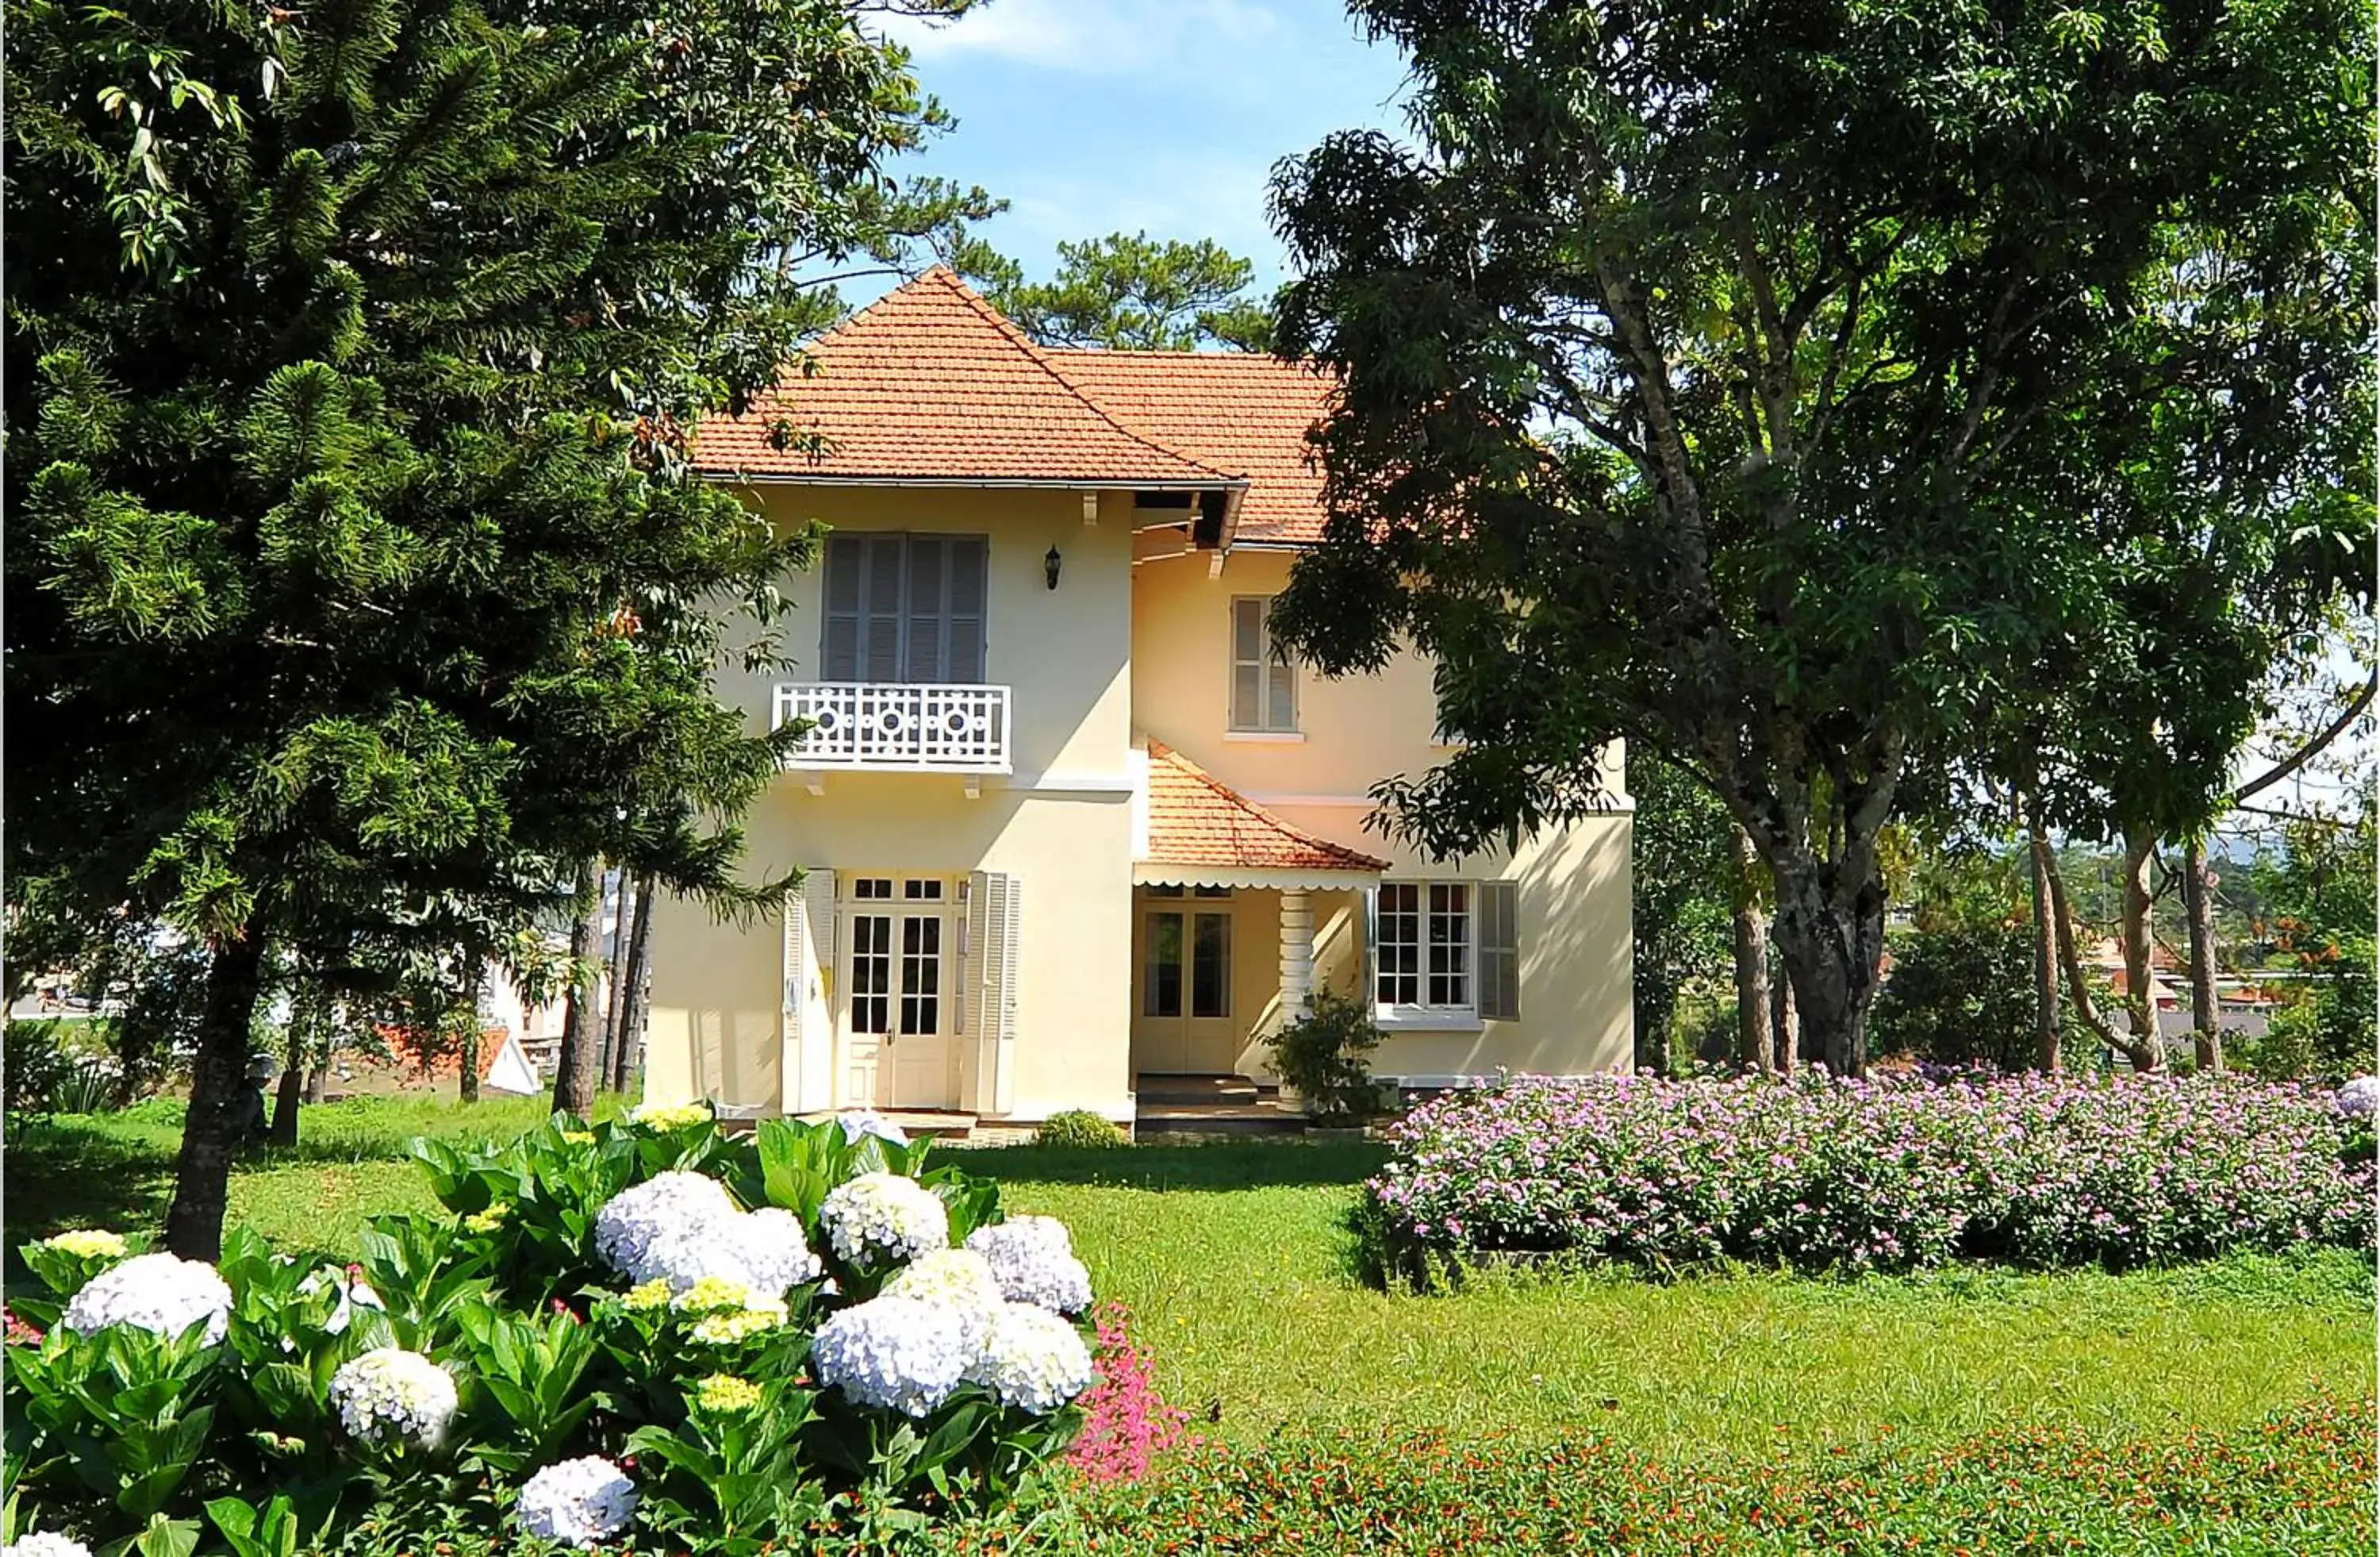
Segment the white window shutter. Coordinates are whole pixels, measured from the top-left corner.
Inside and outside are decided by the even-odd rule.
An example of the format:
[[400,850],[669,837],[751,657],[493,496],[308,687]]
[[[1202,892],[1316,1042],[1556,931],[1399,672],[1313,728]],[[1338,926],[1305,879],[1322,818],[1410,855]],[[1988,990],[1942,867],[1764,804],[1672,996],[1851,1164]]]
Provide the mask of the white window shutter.
[[1379,888],[1377,883],[1361,891],[1364,922],[1359,985],[1356,998],[1367,1009],[1377,1006],[1378,999],[1378,947],[1379,917]]
[[808,932],[814,948],[817,967],[822,970],[833,967],[836,953],[836,873],[830,869],[814,868],[805,871],[802,892],[807,913]]
[[987,961],[996,958],[999,969],[997,994],[986,1026],[997,1027],[996,1062],[992,1073],[993,1112],[1004,1114],[1013,1111],[1014,1085],[1014,1055],[1018,1026],[1018,950],[1021,940],[1021,879],[1002,872],[993,876],[988,917]]

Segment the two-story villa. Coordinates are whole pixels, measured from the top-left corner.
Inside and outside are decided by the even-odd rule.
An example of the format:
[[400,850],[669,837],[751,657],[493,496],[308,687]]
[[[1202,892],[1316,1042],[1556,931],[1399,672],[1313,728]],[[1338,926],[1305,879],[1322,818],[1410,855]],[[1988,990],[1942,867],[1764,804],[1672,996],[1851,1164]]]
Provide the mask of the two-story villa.
[[1501,1069],[1563,1074],[1626,1067],[1631,1058],[1630,820],[1625,807],[1500,853],[1434,863],[1366,829],[1374,783],[1439,760],[1430,667],[1408,654],[1379,675],[1325,681],[1271,651],[1269,604],[1325,517],[1304,436],[1326,406],[1326,379],[1263,356],[1040,348],[943,269],[868,307],[816,346],[814,364],[746,418],[705,427],[697,444],[703,468],[788,525],[819,518],[832,528],[820,568],[789,582],[802,681],[722,680],[757,720],[813,722],[796,761],[747,821],[755,868],[808,871],[782,921],[738,929],[683,903],[656,913],[647,1096],[794,1114],[864,1104],[1025,1124],[1075,1107],[1130,1121],[1138,1077],[1266,1073],[1260,1040],[1322,986],[1367,992],[1390,1035],[1375,1071],[1434,1086]]

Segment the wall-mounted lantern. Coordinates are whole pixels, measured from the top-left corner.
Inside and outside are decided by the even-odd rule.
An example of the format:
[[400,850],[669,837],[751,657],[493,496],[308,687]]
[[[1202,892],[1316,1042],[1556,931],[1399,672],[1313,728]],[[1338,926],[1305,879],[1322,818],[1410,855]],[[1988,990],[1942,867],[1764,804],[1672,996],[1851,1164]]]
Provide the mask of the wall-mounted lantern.
[[1045,576],[1048,589],[1054,591],[1058,586],[1062,566],[1062,555],[1054,543],[1044,557]]

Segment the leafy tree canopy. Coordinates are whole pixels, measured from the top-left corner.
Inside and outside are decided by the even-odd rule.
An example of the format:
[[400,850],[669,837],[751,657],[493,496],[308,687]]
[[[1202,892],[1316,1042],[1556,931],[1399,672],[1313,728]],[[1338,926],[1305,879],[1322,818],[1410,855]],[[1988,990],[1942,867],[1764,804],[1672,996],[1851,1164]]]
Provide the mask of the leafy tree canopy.
[[[2370,342],[2371,231],[2359,213],[2372,128],[2368,7],[2359,0],[2195,3],[2109,12],[2063,6],[1587,4],[1581,0],[1356,0],[1359,21],[1412,56],[1411,143],[1372,130],[1339,133],[1277,176],[1276,215],[1299,274],[1280,298],[1280,347],[1336,367],[1344,396],[1320,437],[1333,513],[1328,544],[1301,563],[1276,621],[1285,639],[1330,672],[1375,665],[1408,636],[1439,661],[1441,719],[1466,746],[1444,766],[1382,790],[1415,840],[1444,853],[1594,806],[1597,747],[1616,735],[1700,774],[1755,841],[1778,884],[1777,936],[1803,1023],[1839,1073],[1860,1069],[1884,922],[1880,841],[1891,818],[1942,805],[1961,763],[1992,752],[2110,643],[2175,678],[2126,677],[2221,706],[2163,725],[2192,763],[2243,730],[2235,707],[2255,667],[2228,633],[2191,647],[2243,594],[2236,581],[2290,545],[2350,553],[2371,525],[2353,455],[2371,426],[2339,365]],[[2208,551],[2228,548],[2213,602],[2198,603]]]
[[1021,265],[976,240],[955,256],[954,265],[978,285],[989,300],[1042,345],[1142,350],[1189,350],[1209,344],[1255,352],[1269,349],[1271,336],[1270,311],[1245,295],[1254,279],[1254,265],[1209,241],[1161,241],[1119,232],[1101,238],[1059,244],[1060,268],[1050,282],[1026,282]]
[[770,900],[775,885],[740,879],[737,817],[775,771],[786,732],[757,737],[708,688],[728,629],[719,601],[773,617],[779,579],[811,556],[812,533],[785,534],[693,473],[688,429],[773,381],[820,312],[787,258],[885,243],[882,164],[942,122],[894,47],[870,40],[841,0],[662,0],[635,18],[581,0],[334,0],[304,10],[140,2],[119,9],[8,0],[6,465],[9,902],[22,919],[81,927],[165,921],[208,948],[204,1019],[169,1242],[184,1255],[212,1255],[255,1001],[281,953],[323,969],[403,969],[407,949],[498,952],[568,894],[574,863],[601,853],[729,909]]

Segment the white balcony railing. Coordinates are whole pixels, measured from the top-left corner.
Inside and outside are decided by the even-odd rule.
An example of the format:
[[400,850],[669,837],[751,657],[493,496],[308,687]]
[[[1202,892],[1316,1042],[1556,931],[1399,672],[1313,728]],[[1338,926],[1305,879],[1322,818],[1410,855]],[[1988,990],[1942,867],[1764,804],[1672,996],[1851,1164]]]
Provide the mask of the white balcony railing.
[[808,720],[812,726],[787,764],[794,768],[1010,773],[1010,687],[977,684],[790,683],[775,687],[773,723],[780,727],[794,720]]

